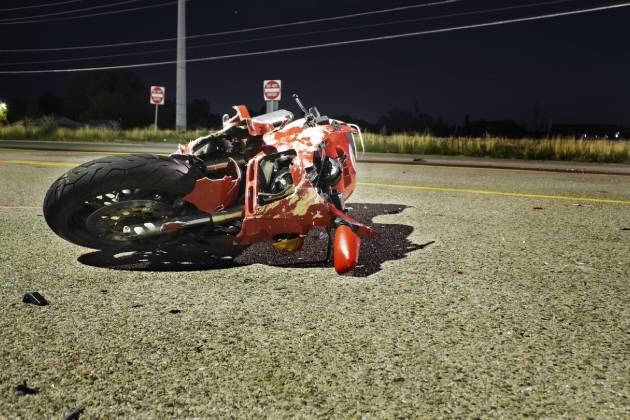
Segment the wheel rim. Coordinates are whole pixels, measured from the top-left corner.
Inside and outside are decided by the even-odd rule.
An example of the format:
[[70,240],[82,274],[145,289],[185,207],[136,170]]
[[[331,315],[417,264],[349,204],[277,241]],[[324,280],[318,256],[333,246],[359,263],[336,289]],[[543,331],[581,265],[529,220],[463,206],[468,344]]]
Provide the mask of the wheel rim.
[[75,214],[76,223],[82,224],[90,234],[96,237],[102,242],[112,245],[123,245],[141,239],[132,231],[124,231],[125,226],[140,225],[151,223],[158,227],[164,221],[178,216],[183,209],[173,204],[179,200],[164,193],[138,190],[122,189],[123,190],[101,193],[88,199],[83,202],[82,210]]

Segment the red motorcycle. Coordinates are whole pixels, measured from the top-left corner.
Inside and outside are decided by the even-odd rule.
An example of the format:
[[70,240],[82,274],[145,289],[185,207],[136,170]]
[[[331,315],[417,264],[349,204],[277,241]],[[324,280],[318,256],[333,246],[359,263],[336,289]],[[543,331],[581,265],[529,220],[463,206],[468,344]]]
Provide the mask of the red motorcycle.
[[309,231],[315,226],[326,227],[328,234],[327,262],[333,260],[335,269],[340,274],[353,270],[359,261],[360,237],[375,235],[374,230],[349,216],[345,203],[356,187],[356,138],[363,144],[359,127],[321,115],[316,107],[306,109],[295,94],[296,101],[305,116],[294,121],[292,112],[283,109],[251,118],[246,106],[235,106],[236,116],[223,115],[223,129],[181,146],[169,157],[141,154],[117,155],[94,160],[70,170],[53,183],[45,197],[44,216],[51,229],[62,238],[79,245],[96,249],[140,249],[155,248],[191,239],[225,247],[244,246],[260,241],[271,240],[273,247],[281,251],[294,252],[300,249]]

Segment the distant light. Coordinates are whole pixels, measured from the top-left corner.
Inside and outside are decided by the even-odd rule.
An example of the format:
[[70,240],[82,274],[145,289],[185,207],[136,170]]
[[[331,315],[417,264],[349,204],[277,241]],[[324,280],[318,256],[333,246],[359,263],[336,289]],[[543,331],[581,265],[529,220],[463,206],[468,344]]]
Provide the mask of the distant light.
[[5,110],[7,109],[7,104],[3,102],[0,102],[0,110],[4,111]]
[[620,137],[620,132],[619,131],[614,134],[615,139],[619,139]]

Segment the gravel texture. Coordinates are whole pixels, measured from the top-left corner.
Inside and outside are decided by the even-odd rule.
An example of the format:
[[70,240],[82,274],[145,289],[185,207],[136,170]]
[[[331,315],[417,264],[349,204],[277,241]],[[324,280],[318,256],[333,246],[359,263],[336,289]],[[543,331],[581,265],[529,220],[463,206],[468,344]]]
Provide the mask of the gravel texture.
[[[118,255],[86,250],[60,240],[47,227],[39,209],[46,189],[66,168],[0,164],[0,417],[61,417],[84,405],[83,417],[330,417],[334,418],[455,417],[565,417],[628,418],[630,414],[630,230],[630,205],[590,203],[584,207],[568,201],[359,186],[351,204],[352,214],[378,228],[379,236],[363,242],[360,266],[351,275],[339,276],[322,263],[325,242],[315,230],[302,251],[286,257],[263,243],[231,254],[210,248],[182,247],[161,252]],[[630,183],[627,177],[363,164],[359,181],[630,200]],[[39,291],[50,303],[42,307],[21,303],[25,291]],[[33,159],[16,152],[0,151],[0,159]],[[18,395],[15,388],[25,381],[37,394]],[[58,153],[48,160],[77,161],[77,156]]]

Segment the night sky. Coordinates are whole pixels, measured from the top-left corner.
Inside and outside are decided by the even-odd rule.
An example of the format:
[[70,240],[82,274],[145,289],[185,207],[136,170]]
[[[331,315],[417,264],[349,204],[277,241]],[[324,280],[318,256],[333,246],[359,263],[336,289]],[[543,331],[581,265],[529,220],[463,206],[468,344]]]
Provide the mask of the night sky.
[[[471,119],[508,119],[528,123],[535,119],[537,104],[540,118],[565,123],[606,123],[630,126],[630,51],[627,46],[630,33],[630,11],[630,7],[609,11],[494,27],[302,51],[188,64],[188,99],[201,98],[209,100],[214,113],[229,112],[231,104],[244,103],[257,110],[263,105],[262,79],[282,78],[284,99],[281,105],[294,110],[295,106],[289,101],[290,93],[298,92],[307,104],[316,106],[328,115],[350,114],[373,122],[391,107],[410,108],[416,101],[421,111],[460,125],[468,113]],[[177,5],[128,13],[57,22],[0,26],[0,48],[37,48],[73,46],[175,37]],[[194,0],[188,3],[188,35],[216,32],[347,14],[427,2],[432,0],[358,1],[222,1]],[[188,57],[192,58],[347,40],[477,23],[621,3],[616,1],[578,0],[557,4],[496,13],[447,18],[235,44],[188,49]],[[29,53],[0,53],[0,70],[85,67],[175,60],[175,42],[148,45],[74,51]],[[533,3],[538,0],[517,1],[465,0],[455,3],[412,10],[270,30],[189,40],[188,47],[217,43],[440,15]],[[32,100],[48,90],[62,95],[68,76],[64,74],[45,75],[0,75],[0,98],[21,96]],[[133,70],[146,84],[166,85],[168,99],[175,99],[175,64],[159,67]],[[107,4],[105,0],[86,0],[59,6],[0,13],[0,19],[43,14]],[[173,51],[145,55],[62,63],[6,65],[11,62],[61,59],[99,55],[138,52],[169,48]],[[49,3],[55,0],[2,0],[0,8]],[[146,0],[116,7],[111,10],[162,3],[167,0]]]

